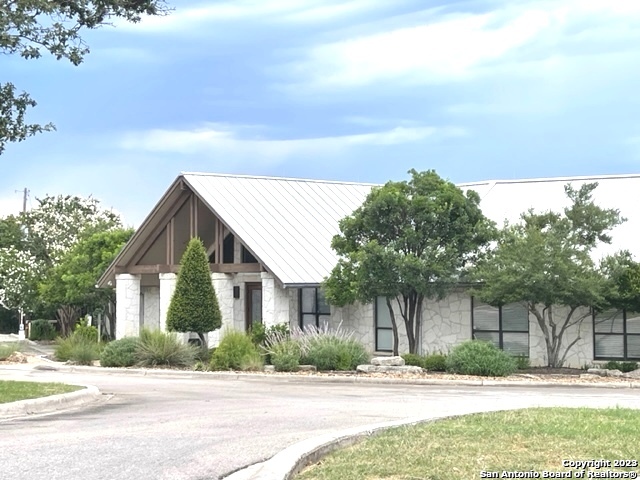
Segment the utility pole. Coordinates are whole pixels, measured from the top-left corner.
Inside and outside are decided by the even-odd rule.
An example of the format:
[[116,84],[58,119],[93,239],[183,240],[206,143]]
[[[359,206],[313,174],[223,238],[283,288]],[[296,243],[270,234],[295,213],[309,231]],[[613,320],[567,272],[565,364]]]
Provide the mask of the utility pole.
[[[24,341],[25,339],[24,313],[22,306],[19,310],[19,314],[20,322],[18,336],[19,341]],[[27,207],[27,200],[29,191],[26,187],[22,190],[23,196],[23,206],[22,210],[23,214],[26,213]]]

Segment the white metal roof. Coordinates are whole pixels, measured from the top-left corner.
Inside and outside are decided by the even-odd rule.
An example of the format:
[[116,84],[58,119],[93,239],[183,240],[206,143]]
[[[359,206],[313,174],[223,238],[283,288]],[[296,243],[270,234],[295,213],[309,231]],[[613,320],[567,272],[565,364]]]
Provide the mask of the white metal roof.
[[336,264],[337,258],[330,246],[333,236],[339,233],[338,222],[362,204],[373,185],[352,183],[266,177],[235,176],[200,173],[184,173],[183,177],[187,183],[211,209],[246,245],[284,285],[318,284],[322,282]]
[[[318,284],[328,275],[338,259],[330,246],[333,236],[339,233],[338,222],[361,205],[374,185],[368,184],[283,178],[195,173],[183,173],[184,179],[194,190],[284,285]],[[564,185],[571,182],[576,189],[584,183],[599,182],[593,197],[599,205],[609,208],[617,208],[628,221],[613,231],[613,245],[601,247],[596,253],[597,257],[626,248],[640,258],[640,216],[635,213],[640,201],[640,175],[573,177],[522,180],[501,180],[458,184],[463,190],[472,189],[480,194],[483,212],[500,226],[505,219],[515,223],[522,212],[534,207],[535,211],[560,210],[569,204],[564,192]]]

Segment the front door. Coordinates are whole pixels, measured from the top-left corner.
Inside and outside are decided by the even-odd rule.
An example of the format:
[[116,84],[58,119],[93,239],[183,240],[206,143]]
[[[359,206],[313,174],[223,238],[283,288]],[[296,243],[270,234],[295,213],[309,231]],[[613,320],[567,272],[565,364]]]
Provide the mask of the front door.
[[246,283],[246,329],[249,330],[254,323],[262,323],[262,283]]

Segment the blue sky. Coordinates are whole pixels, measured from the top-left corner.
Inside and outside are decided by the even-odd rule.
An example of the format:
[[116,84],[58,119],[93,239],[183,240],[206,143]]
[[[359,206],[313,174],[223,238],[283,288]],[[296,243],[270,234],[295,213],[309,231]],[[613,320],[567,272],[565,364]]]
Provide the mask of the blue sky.
[[201,171],[375,182],[404,179],[409,168],[432,169],[455,182],[500,179],[639,172],[640,154],[640,3],[636,0],[393,0],[254,0],[173,1],[174,13],[135,24],[122,23],[84,34],[92,52],[79,68],[50,58],[29,61],[8,57],[1,58],[3,78],[30,92],[40,105],[31,112],[30,121],[53,121],[59,130],[9,146],[1,158],[4,173],[0,177],[0,215],[16,211],[21,207],[20,188],[29,187],[32,198],[49,194],[91,194],[123,214],[126,224],[138,225],[180,171]]

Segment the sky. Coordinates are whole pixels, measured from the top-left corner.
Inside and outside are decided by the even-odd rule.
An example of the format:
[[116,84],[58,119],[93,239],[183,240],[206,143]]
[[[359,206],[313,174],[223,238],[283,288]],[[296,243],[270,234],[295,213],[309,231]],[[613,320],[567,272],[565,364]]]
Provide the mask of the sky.
[[10,81],[33,96],[39,105],[30,112],[29,122],[53,122],[58,129],[9,146],[0,158],[0,215],[18,212],[22,206],[22,189],[29,188],[29,207],[44,195],[71,194],[97,197],[103,205],[122,214],[125,225],[138,226],[180,172],[196,171],[383,183],[408,178],[407,171],[432,169],[455,183],[500,179],[640,173],[640,3],[636,0],[278,0],[168,0],[173,10],[168,16],[146,18],[136,25],[122,22],[83,34],[92,51],[79,67],[46,56],[36,61],[7,56],[0,58],[0,81]]

